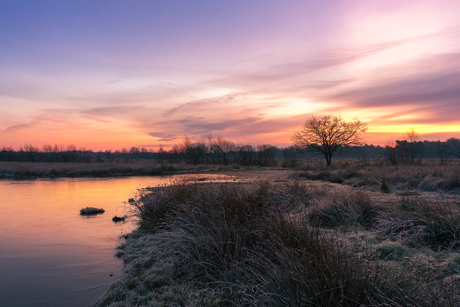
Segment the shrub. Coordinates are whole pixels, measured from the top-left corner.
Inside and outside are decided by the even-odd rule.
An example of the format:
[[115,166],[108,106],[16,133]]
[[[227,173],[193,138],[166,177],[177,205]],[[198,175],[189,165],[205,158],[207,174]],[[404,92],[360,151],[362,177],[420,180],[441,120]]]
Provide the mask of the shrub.
[[286,183],[287,191],[289,194],[294,195],[305,195],[303,194],[307,193],[307,189],[305,185],[297,178],[296,178],[293,180],[289,181]]
[[390,191],[389,184],[388,186],[387,180],[385,175],[383,175],[382,178],[381,182],[380,189],[383,193],[389,193]]
[[60,171],[53,168],[53,170],[52,168],[49,172],[49,175],[52,177],[58,177],[60,175]]
[[328,179],[329,182],[334,183],[343,183],[344,180],[343,179],[340,175],[340,174],[334,172],[333,174],[332,172]]
[[377,208],[372,204],[369,195],[363,192],[351,193],[341,192],[337,192],[332,195],[332,201],[330,204],[320,205],[313,209],[309,215],[309,219],[312,224],[323,227],[337,227],[341,226],[350,227],[363,227],[368,228],[372,226],[375,222],[378,212]]

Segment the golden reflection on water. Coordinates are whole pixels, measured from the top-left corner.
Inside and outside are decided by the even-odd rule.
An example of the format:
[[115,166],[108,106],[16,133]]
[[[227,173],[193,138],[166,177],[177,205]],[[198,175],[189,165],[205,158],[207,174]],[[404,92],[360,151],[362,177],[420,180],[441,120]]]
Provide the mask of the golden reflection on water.
[[[0,181],[0,302],[6,306],[63,306],[75,306],[90,305],[106,291],[112,279],[110,275],[117,274],[121,269],[121,261],[113,257],[115,252],[114,248],[121,243],[120,235],[131,231],[134,226],[130,223],[115,223],[111,220],[115,215],[123,216],[129,208],[125,201],[134,196],[138,188],[166,184],[179,177],[131,177],[126,178],[92,179],[69,179],[14,181]],[[105,213],[88,217],[80,215],[80,209],[86,207],[104,208]],[[216,175],[192,175],[196,178],[226,178]]]

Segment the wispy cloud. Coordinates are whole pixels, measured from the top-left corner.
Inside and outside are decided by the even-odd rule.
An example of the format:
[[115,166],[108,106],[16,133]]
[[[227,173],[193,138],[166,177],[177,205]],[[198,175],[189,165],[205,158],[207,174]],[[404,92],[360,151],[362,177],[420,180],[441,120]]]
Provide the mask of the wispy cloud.
[[116,107],[110,106],[112,107],[103,107],[86,109],[81,111],[81,113],[86,115],[103,116],[111,116],[115,115],[126,114],[135,111],[135,110],[140,108],[142,106],[114,106]]
[[[235,74],[226,78],[216,79],[210,83],[225,85],[236,85],[245,87],[250,86],[266,86],[267,83],[275,83],[307,75],[311,75],[321,70],[347,64],[395,47],[417,40],[423,39],[426,37],[416,37],[410,39],[398,40],[377,44],[339,50],[328,50],[318,51],[317,54],[304,56],[304,59],[294,61],[284,60],[285,63],[269,65],[261,69],[257,72]],[[338,83],[327,83],[327,81],[319,82],[313,79],[308,81],[312,87],[323,86],[323,87],[332,86]],[[281,83],[277,86],[283,86],[285,83]],[[299,55],[294,58],[298,59]]]
[[402,80],[397,80],[384,84],[343,92],[327,98],[334,101],[347,101],[352,107],[381,107],[382,105],[393,106],[412,104],[435,104],[440,102],[451,101],[458,102],[460,98],[460,73],[444,73],[440,75],[413,76],[407,77]]
[[248,124],[253,123],[261,119],[263,117],[250,117],[216,122],[202,117],[188,117],[176,120],[162,121],[154,124],[157,126],[163,126],[163,129],[170,129],[174,131],[182,131],[182,133],[193,134],[193,135],[200,134],[205,134],[212,133],[218,131],[224,131],[228,129],[237,127],[243,129],[243,126]]
[[2,133],[8,133],[20,131],[20,130],[30,128],[35,126],[39,121],[38,120],[34,120],[32,121],[27,123],[11,126],[3,130]]
[[149,132],[148,134],[153,137],[158,138],[159,138],[158,141],[163,142],[168,142],[176,140],[178,137],[179,136],[170,133],[160,132]]
[[238,92],[240,93],[233,93],[217,97],[208,98],[191,101],[180,105],[169,110],[163,113],[162,116],[167,118],[173,115],[179,111],[194,109],[206,106],[225,103],[230,103],[238,99],[242,99],[248,95],[248,93]]

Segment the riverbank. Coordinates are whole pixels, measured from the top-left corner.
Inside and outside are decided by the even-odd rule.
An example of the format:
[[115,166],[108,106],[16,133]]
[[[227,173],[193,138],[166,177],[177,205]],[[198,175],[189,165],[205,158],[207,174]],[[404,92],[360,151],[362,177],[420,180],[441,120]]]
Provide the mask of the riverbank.
[[270,170],[277,169],[273,167],[246,166],[230,165],[194,165],[182,163],[161,163],[154,161],[150,162],[111,162],[71,163],[27,162],[0,162],[0,179],[9,179],[16,180],[46,178],[99,178],[118,177],[141,176],[156,176],[185,174],[235,172],[240,172]]
[[383,181],[391,187],[396,189],[419,188],[426,190],[460,190],[460,160],[450,161],[449,165],[441,165],[433,160],[425,160],[418,164],[409,164],[391,165],[383,163],[380,159],[362,161],[357,159],[349,159],[337,160],[330,166],[326,166],[322,160],[314,159],[300,161],[295,167],[280,167],[281,163],[277,163],[278,166],[255,166],[200,164],[196,165],[183,163],[161,163],[155,160],[149,161],[123,162],[87,162],[83,163],[39,162],[8,162],[0,161],[0,179],[9,179],[16,180],[44,178],[96,178],[142,176],[153,176],[206,173],[223,174],[227,173],[232,174],[236,172],[241,176],[247,174],[247,178],[257,178],[259,172],[264,172],[262,176],[267,176],[267,171],[280,170],[297,172],[297,176],[312,180],[316,180],[334,183],[340,183],[357,187],[379,188]]
[[457,239],[460,235],[460,196],[452,190],[446,191],[437,190],[428,192],[416,186],[403,186],[390,182],[388,191],[381,188],[382,178],[374,184],[359,187],[349,184],[308,180],[304,173],[271,170],[265,177],[264,172],[234,173],[235,183],[217,183],[177,182],[174,186],[143,189],[132,206],[133,213],[138,219],[138,229],[125,237],[126,243],[120,246],[117,255],[124,261],[124,270],[96,306],[216,306],[227,305],[250,306],[382,306],[456,306],[460,295],[460,251]]
[[48,178],[64,178],[62,177],[76,178],[95,177],[93,178],[115,177],[138,176],[148,176],[171,175],[181,173],[190,173],[199,172],[206,169],[191,165],[183,164],[175,164],[152,162],[125,162],[117,163],[113,162],[91,163],[64,163],[32,162],[0,162],[0,179],[25,179]]

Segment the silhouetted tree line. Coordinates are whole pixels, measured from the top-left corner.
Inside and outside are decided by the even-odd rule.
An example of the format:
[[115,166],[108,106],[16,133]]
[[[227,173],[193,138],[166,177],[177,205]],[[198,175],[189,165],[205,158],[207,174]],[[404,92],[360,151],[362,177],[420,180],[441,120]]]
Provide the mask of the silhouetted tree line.
[[192,142],[186,135],[182,144],[173,146],[171,150],[165,152],[161,147],[157,154],[157,159],[161,161],[184,161],[190,164],[217,164],[221,165],[238,164],[246,166],[252,165],[267,166],[273,166],[278,164],[277,160],[282,154],[280,149],[274,146],[266,144],[262,145],[237,145],[232,141],[219,136],[215,137],[209,135],[206,140],[199,142]]
[[445,164],[449,158],[459,157],[460,153],[460,139],[456,138],[451,138],[444,142],[438,141],[415,141],[409,138],[409,140],[397,141],[384,147],[384,157],[392,164],[407,163],[411,163],[411,164],[419,162],[424,158],[428,158],[432,159],[437,158],[440,160],[441,164]]
[[124,148],[120,150],[113,151],[109,150],[95,152],[91,150],[86,150],[85,148],[77,149],[73,144],[66,147],[57,145],[52,146],[45,144],[41,149],[27,144],[15,151],[12,147],[3,147],[0,153],[0,161],[38,162],[96,162],[119,161],[146,160],[156,159],[156,154],[151,149],[150,151],[145,148],[139,148],[133,147],[129,150]]
[[[44,145],[41,149],[27,144],[17,150],[10,147],[3,147],[0,152],[0,161],[39,162],[121,162],[154,160],[167,163],[210,164],[227,165],[236,164],[246,166],[273,166],[296,167],[305,159],[324,159],[323,155],[316,153],[309,153],[293,146],[280,148],[267,144],[258,145],[250,144],[237,145],[232,141],[219,136],[215,137],[209,136],[204,141],[194,142],[186,136],[181,144],[175,145],[169,150],[165,150],[161,147],[156,151],[152,149],[133,147],[129,149],[97,151],[78,149],[72,144],[66,147],[55,145]],[[460,138],[451,138],[444,142],[399,140],[384,147],[371,145],[355,146],[345,146],[337,155],[337,159],[380,159],[385,160],[392,164],[407,163],[418,163],[422,158],[439,159],[443,165],[450,158],[455,158],[460,155]]]

